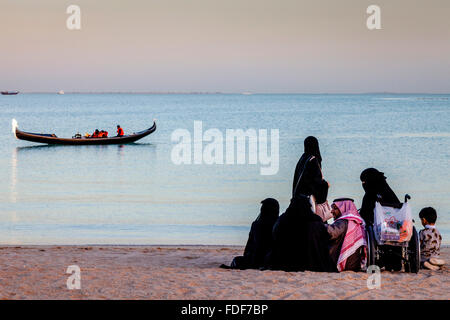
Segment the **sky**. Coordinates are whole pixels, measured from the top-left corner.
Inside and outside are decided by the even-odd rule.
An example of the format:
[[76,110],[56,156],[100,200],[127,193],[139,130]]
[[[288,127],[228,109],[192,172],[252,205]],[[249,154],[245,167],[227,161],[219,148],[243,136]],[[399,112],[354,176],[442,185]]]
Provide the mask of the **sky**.
[[[28,92],[55,92],[61,90],[68,92],[203,92],[318,93],[363,93],[367,92],[450,93],[450,1],[446,0],[247,0],[41,0],[0,0],[0,27],[2,38],[0,45],[0,89]],[[377,4],[381,9],[381,30],[369,30],[366,25],[368,5]],[[81,30],[68,30],[66,8],[71,5],[78,5],[81,10]]]

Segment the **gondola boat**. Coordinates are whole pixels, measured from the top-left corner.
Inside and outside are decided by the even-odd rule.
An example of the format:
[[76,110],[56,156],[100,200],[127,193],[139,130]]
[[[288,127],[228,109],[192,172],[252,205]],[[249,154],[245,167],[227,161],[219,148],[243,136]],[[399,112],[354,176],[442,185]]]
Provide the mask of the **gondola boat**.
[[22,131],[18,129],[17,121],[14,118],[12,121],[12,129],[14,134],[17,139],[40,143],[50,144],[65,145],[98,145],[121,144],[132,143],[145,137],[152,133],[156,130],[156,122],[157,121],[153,120],[153,125],[149,128],[145,130],[131,134],[122,136],[120,137],[114,136],[102,138],[89,138],[85,137],[73,138],[60,138],[53,134],[47,134],[33,133]]

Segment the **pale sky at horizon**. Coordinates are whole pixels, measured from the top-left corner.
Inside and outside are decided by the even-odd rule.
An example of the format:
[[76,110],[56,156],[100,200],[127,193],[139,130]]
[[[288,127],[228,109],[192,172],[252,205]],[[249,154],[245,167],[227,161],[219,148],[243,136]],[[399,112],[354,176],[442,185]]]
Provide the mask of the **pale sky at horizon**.
[[[2,38],[0,45],[0,90],[16,90],[32,92],[81,91],[96,92],[132,91],[137,92],[199,92],[336,93],[391,92],[450,93],[450,0],[444,0],[315,0],[226,0],[121,0],[0,0],[0,27]],[[66,8],[73,3],[81,7],[82,30],[72,32],[66,28]],[[366,26],[366,8],[372,4],[380,5],[382,30],[368,30]]]

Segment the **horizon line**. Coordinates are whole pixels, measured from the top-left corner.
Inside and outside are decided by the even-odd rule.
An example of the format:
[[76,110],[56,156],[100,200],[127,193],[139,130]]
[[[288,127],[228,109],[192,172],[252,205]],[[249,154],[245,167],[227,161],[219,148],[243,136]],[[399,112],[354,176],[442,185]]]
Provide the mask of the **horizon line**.
[[[60,95],[69,94],[152,94],[156,95],[173,94],[208,94],[215,95],[213,94],[234,95],[260,95],[269,94],[290,95],[288,94],[297,95],[361,95],[378,94],[405,95],[409,94],[418,95],[422,94],[425,95],[450,95],[450,92],[440,92],[436,93],[424,92],[377,92],[379,91],[371,92],[319,92],[315,93],[311,92],[252,92],[248,91],[240,92],[231,92],[209,91],[67,91]],[[59,91],[19,91],[19,94],[59,94]]]

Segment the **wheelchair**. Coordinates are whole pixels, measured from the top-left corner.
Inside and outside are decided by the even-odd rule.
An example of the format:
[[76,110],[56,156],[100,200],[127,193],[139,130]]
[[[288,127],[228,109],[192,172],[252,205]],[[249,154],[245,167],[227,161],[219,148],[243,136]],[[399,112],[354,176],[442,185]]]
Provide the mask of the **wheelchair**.
[[[368,254],[367,267],[371,265],[375,265],[389,271],[401,271],[403,268],[405,272],[418,273],[420,269],[420,246],[419,237],[416,228],[413,226],[414,220],[407,221],[412,227],[410,239],[407,241],[401,241],[398,239],[393,238],[388,240],[380,234],[381,224],[377,224],[377,218],[375,217],[374,224],[366,226],[366,234]],[[405,195],[405,203],[393,204],[379,203],[383,208],[401,209],[411,197],[409,195]],[[378,213],[374,212],[374,216]]]

